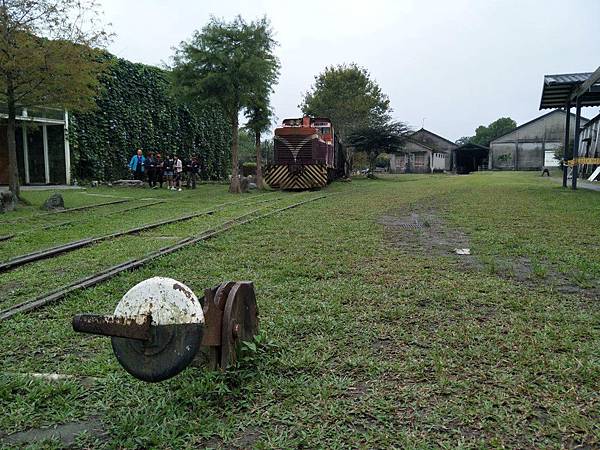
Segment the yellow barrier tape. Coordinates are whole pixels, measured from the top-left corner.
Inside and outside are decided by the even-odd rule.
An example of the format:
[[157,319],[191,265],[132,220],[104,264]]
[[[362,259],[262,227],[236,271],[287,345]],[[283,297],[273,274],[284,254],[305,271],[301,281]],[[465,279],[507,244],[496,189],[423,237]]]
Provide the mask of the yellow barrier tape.
[[572,167],[576,164],[580,165],[585,164],[593,164],[600,165],[600,158],[577,158],[568,161],[568,165]]

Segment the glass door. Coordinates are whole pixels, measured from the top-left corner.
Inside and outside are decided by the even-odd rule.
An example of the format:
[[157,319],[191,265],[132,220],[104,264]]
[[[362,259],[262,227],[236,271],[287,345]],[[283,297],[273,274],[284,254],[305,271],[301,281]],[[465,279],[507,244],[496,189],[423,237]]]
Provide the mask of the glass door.
[[47,134],[48,148],[49,166],[50,184],[62,184],[66,183],[65,153],[64,148],[64,130],[62,125],[47,125]]
[[46,182],[45,171],[45,164],[43,138],[43,131],[42,126],[30,126],[26,128],[27,138],[27,149],[29,173],[29,184],[43,184]]

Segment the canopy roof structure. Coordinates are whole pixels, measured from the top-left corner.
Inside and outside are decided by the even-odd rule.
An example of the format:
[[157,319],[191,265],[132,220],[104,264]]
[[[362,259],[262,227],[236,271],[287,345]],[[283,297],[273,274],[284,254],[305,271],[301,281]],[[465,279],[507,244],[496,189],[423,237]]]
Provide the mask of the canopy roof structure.
[[594,73],[582,73],[545,75],[544,80],[540,105],[540,110],[547,109],[564,108],[567,102],[573,103],[578,96],[581,102],[581,106],[600,106],[600,66]]
[[[572,189],[577,189],[578,167],[581,162],[579,158],[579,152],[581,128],[581,108],[587,106],[600,106],[600,66],[592,73],[581,73],[550,75],[544,77],[540,109],[553,108],[564,108],[569,113],[573,102],[576,108],[575,121],[575,132],[572,158],[568,163],[572,163],[573,167],[572,176]],[[570,118],[572,114],[566,114],[565,125],[565,135],[563,149],[563,161],[567,163],[569,145]],[[567,164],[563,164],[563,187],[567,187]]]

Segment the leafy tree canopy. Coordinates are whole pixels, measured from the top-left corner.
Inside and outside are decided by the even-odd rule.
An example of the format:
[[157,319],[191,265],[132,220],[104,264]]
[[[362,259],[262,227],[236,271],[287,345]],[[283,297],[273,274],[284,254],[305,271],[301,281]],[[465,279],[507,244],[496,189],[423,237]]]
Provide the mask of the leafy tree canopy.
[[238,165],[238,140],[239,114],[243,109],[267,102],[266,100],[278,78],[280,63],[274,54],[275,40],[267,17],[248,23],[239,16],[230,23],[213,17],[201,31],[195,33],[190,41],[182,42],[174,58],[174,68],[173,73],[176,89],[182,97],[196,101],[219,103],[229,119],[232,129],[232,182],[230,188],[230,192],[239,192]]
[[352,63],[328,67],[320,74],[315,77],[315,82],[309,91],[305,93],[300,107],[304,114],[328,117],[333,121],[337,131],[345,140],[354,130],[388,122],[390,118],[391,108],[388,96],[383,93],[379,85],[371,77],[368,70]]
[[1,0],[0,5],[0,101],[8,112],[8,125],[7,130],[9,161],[9,183],[11,191],[18,197],[19,189],[15,137],[17,107],[41,106],[83,110],[94,106],[93,100],[98,88],[98,76],[104,68],[103,60],[93,48],[105,46],[110,36],[99,26],[99,13],[95,0]]
[[470,142],[476,144],[488,147],[490,142],[499,137],[513,130],[517,127],[517,123],[509,117],[504,117],[498,119],[487,126],[479,126],[476,130],[475,136],[471,138]]
[[455,144],[459,146],[466,145],[464,144],[470,143],[473,138],[473,136],[463,136],[455,141]]
[[367,154],[371,171],[372,172],[375,166],[378,156],[382,153],[393,152],[399,150],[403,145],[410,131],[409,127],[405,123],[397,121],[391,121],[386,123],[370,125],[356,129],[347,137],[348,144],[354,147],[359,151],[363,151]]

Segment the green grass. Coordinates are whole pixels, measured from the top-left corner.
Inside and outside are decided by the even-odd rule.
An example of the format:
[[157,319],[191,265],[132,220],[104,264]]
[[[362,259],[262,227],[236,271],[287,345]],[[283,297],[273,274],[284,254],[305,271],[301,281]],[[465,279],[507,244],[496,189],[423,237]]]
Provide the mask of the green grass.
[[[600,278],[600,192],[564,191],[556,184],[529,173],[485,173],[466,176],[402,176],[335,184],[324,190],[330,197],[229,231],[212,240],[181,251],[40,310],[0,323],[2,342],[0,354],[0,438],[4,434],[100,417],[106,434],[102,436],[82,435],[76,446],[99,448],[196,448],[200,447],[317,448],[361,447],[366,448],[549,448],[599,446],[600,328],[597,289]],[[171,276],[187,284],[197,293],[226,279],[255,281],[262,331],[267,343],[236,370],[216,374],[192,367],[169,381],[150,386],[126,375],[113,357],[109,339],[77,334],[70,329],[70,317],[79,312],[110,313],[122,295],[134,284],[153,275]],[[264,212],[317,194],[268,193],[274,202],[250,205],[255,194],[210,216],[99,244],[0,275],[0,309],[103,268],[170,243],[156,236],[186,236],[263,206]],[[108,217],[104,213],[129,207],[131,203],[64,215],[82,221],[57,234],[47,229],[0,245],[1,259],[64,242],[180,215],[237,199],[219,185],[206,185],[193,192],[102,189],[89,192],[140,198],[155,197],[169,200],[165,205]],[[450,238],[430,248],[429,242],[439,231],[460,232],[474,255],[468,260],[454,254]],[[430,226],[420,230],[386,227],[378,223],[382,216],[408,217],[419,213]],[[50,382],[17,375],[30,372],[51,372],[97,378],[88,386],[74,380]],[[35,208],[45,197],[36,192],[17,229],[25,231],[40,224]],[[85,193],[68,192],[68,207],[89,200]],[[59,442],[37,442],[32,446],[61,448]],[[18,216],[4,215],[0,223]]]

